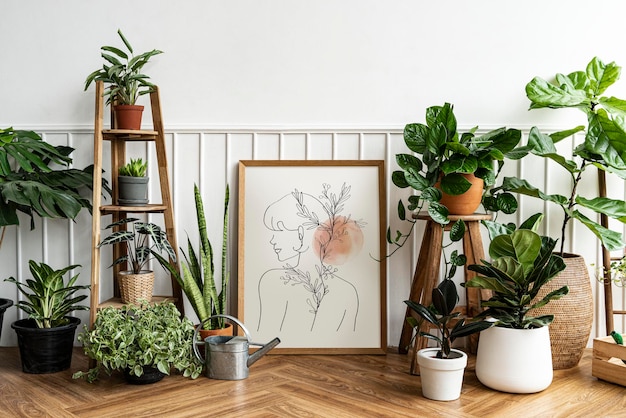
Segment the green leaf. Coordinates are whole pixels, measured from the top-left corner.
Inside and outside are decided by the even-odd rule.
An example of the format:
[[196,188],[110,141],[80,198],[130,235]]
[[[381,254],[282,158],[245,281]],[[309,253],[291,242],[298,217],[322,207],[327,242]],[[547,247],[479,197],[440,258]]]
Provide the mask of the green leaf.
[[603,246],[610,251],[615,251],[621,249],[625,246],[620,233],[610,230],[593,221],[578,211],[571,211],[571,217],[578,220],[582,223],[599,238]]
[[552,202],[562,206],[567,205],[567,197],[556,194],[546,195],[537,188],[529,184],[526,180],[522,180],[514,177],[504,177],[502,185],[502,189],[511,192],[525,195],[542,199],[542,200]]
[[618,66],[613,62],[606,65],[598,58],[594,57],[587,66],[586,73],[590,81],[590,86],[591,90],[595,96],[601,95],[607,88],[615,83],[620,78],[621,67]]
[[452,226],[450,230],[449,236],[451,241],[453,242],[457,242],[464,238],[464,234],[465,236],[466,227],[465,223],[462,219],[458,219]]
[[441,187],[442,191],[450,195],[460,195],[468,191],[473,184],[460,174],[456,173],[446,175],[441,178]]
[[556,108],[567,107],[586,106],[590,103],[585,91],[577,90],[569,91],[553,85],[538,77],[534,77],[526,86],[526,95],[530,100],[532,109],[545,107]]

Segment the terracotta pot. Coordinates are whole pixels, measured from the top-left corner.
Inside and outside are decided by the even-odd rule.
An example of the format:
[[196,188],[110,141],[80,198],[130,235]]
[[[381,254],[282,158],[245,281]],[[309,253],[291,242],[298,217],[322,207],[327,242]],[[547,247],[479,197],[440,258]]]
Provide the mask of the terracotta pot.
[[[471,215],[477,210],[481,203],[484,185],[484,181],[473,174],[460,174],[472,184],[469,190],[460,195],[451,195],[444,193],[440,201],[440,203],[448,208],[449,214],[454,215]],[[440,184],[436,182],[435,187],[440,188]]]
[[145,106],[135,105],[115,105],[114,108],[116,123],[116,129],[140,130],[141,126],[142,114]]
[[202,341],[204,341],[207,337],[212,336],[232,336],[233,334],[233,328],[232,324],[228,323],[227,323],[225,328],[219,329],[210,330],[204,329],[200,329],[199,332]]
[[550,326],[550,335],[553,366],[554,370],[566,369],[576,366],[579,362],[588,343],[593,320],[593,299],[591,283],[586,263],[583,257],[575,254],[564,254],[566,269],[561,272],[549,282],[542,287],[536,299],[543,298],[547,293],[556,290],[565,285],[569,286],[569,293],[558,300],[551,301],[543,307],[530,311],[529,315],[536,316],[552,314],[556,317]]

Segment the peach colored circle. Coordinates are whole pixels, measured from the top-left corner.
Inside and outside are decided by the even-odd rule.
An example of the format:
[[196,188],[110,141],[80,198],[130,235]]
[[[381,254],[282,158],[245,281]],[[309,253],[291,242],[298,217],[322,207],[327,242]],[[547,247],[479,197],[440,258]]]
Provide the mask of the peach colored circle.
[[330,219],[326,221],[319,227],[316,230],[313,237],[314,243],[313,247],[317,256],[321,258],[323,262],[332,265],[340,265],[344,264],[362,250],[364,240],[363,233],[360,227],[352,220],[344,216],[338,216],[334,218],[334,226]]

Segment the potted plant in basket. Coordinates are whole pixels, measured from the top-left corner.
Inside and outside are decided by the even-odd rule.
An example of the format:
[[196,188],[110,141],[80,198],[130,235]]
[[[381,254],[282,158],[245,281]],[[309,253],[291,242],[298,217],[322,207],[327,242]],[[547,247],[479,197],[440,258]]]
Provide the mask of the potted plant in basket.
[[167,239],[166,233],[156,224],[143,222],[136,218],[126,218],[108,225],[105,229],[117,228],[131,224],[132,230],[123,229],[115,231],[100,242],[99,246],[108,245],[123,245],[125,249],[124,255],[117,258],[111,266],[127,263],[129,270],[119,272],[118,279],[122,303],[137,303],[141,299],[151,300],[154,281],[154,271],[145,269],[151,256],[160,257],[160,252],[165,252],[170,259],[176,261],[176,253]]
[[118,194],[119,192],[118,201],[119,205],[134,206],[140,206],[148,203],[148,186],[149,178],[147,175],[147,163],[141,158],[136,159],[131,159],[129,163],[119,168],[118,175]]
[[[455,339],[476,333],[491,327],[492,323],[485,321],[466,322],[459,311],[453,311],[459,299],[455,283],[446,277],[432,292],[432,304],[428,306],[409,300],[404,302],[420,317],[420,321],[410,315],[406,320],[416,329],[416,334],[436,341],[440,347],[423,348],[416,354],[420,370],[423,395],[430,399],[446,401],[457,399],[461,392],[464,370],[467,364],[467,356],[463,351],[452,348],[452,344]],[[437,329],[438,334],[430,333],[431,326]]]
[[489,247],[491,262],[483,260],[481,265],[475,264],[467,267],[479,275],[465,283],[465,287],[473,287],[492,291],[492,297],[481,305],[487,308],[476,317],[492,319],[495,326],[482,332],[479,341],[476,363],[476,374],[481,383],[496,390],[515,393],[532,393],[542,391],[552,383],[553,371],[549,331],[548,325],[554,320],[554,314],[542,314],[536,310],[567,294],[569,290],[567,286],[563,286],[541,297],[540,290],[566,267],[562,258],[553,252],[557,242],[549,237],[543,237],[529,229],[519,229],[510,234],[504,234],[494,238]]
[[162,53],[163,51],[154,49],[135,56],[132,46],[119,29],[118,34],[126,48],[127,52],[113,46],[101,46],[101,55],[105,62],[101,68],[92,72],[85,80],[85,91],[93,81],[101,81],[108,85],[104,94],[107,98],[107,104],[113,104],[116,121],[114,125],[117,129],[140,129],[143,106],[136,105],[137,97],[151,92],[155,86],[149,80],[148,76],[142,73],[142,69],[149,61],[151,57]]
[[129,383],[138,384],[153,383],[160,380],[174,368],[187,377],[196,378],[202,373],[202,364],[193,356],[192,343],[195,329],[189,319],[183,318],[174,304],[170,302],[151,304],[144,301],[140,306],[128,305],[120,309],[113,307],[106,307],[98,312],[92,330],[85,327],[78,337],[83,346],[86,355],[96,361],[96,365],[87,371],[74,372],[73,378],[83,378],[90,382],[95,381],[103,371],[109,376],[115,371],[121,371]]
[[[623,151],[623,145],[626,141],[626,125],[623,120],[626,115],[626,100],[604,96],[605,91],[619,79],[621,68],[614,63],[605,64],[597,58],[593,58],[584,71],[573,72],[567,75],[556,74],[556,85],[537,76],[526,85],[526,93],[531,102],[530,109],[547,108],[578,108],[586,115],[587,125],[548,135],[542,133],[536,128],[531,129],[525,149],[534,155],[551,160],[571,176],[571,187],[563,194],[549,194],[522,179],[511,177],[505,177],[500,187],[494,189],[493,193],[516,193],[537,198],[558,206],[563,212],[560,253],[566,261],[567,269],[546,288],[546,292],[567,284],[571,295],[543,309],[560,312],[552,327],[553,342],[553,356],[561,352],[568,352],[564,357],[555,357],[555,368],[569,368],[578,364],[589,338],[593,317],[592,291],[586,262],[581,255],[564,253],[566,229],[572,219],[579,222],[597,236],[603,247],[610,251],[624,247],[622,233],[607,228],[585,215],[585,211],[626,223],[626,202],[597,195],[586,197],[580,194],[580,183],[591,168],[596,167],[601,179],[607,172],[626,180],[626,161]],[[560,154],[555,144],[580,131],[585,131],[584,141],[574,149],[572,157]],[[579,328],[579,333],[573,333],[569,326],[573,320],[588,325]]]
[[232,325],[225,322],[224,317],[209,318],[218,314],[222,315],[226,314],[226,301],[229,279],[229,274],[227,270],[228,224],[229,186],[225,188],[221,259],[221,282],[218,290],[214,266],[213,248],[208,238],[206,221],[201,194],[198,186],[194,184],[194,193],[199,239],[198,253],[188,237],[188,254],[181,248],[184,259],[182,266],[182,275],[168,260],[157,254],[156,257],[178,282],[198,317],[200,327],[205,328],[200,331],[203,339],[209,335],[222,334],[232,334]]
[[72,277],[65,284],[63,276],[80,265],[71,265],[57,271],[44,263],[37,263],[31,260],[28,265],[33,278],[23,283],[12,277],[4,280],[15,284],[20,292],[24,295],[25,300],[19,301],[16,306],[28,314],[28,318],[15,321],[11,326],[17,333],[23,372],[29,373],[52,373],[68,369],[71,363],[73,345],[76,328],[80,322],[79,318],[68,316],[75,310],[88,310],[87,306],[78,304],[88,296],[75,294],[79,291],[90,287],[86,285],[76,285],[78,274]]
[[[426,111],[426,124],[416,123],[406,124],[404,131],[404,141],[411,154],[401,153],[396,155],[396,161],[400,169],[393,172],[391,181],[399,188],[411,188],[414,192],[408,199],[408,206],[401,200],[398,204],[398,215],[400,220],[412,222],[410,231],[404,235],[398,230],[393,238],[390,228],[387,232],[387,241],[391,244],[401,247],[411,234],[415,224],[414,219],[407,219],[406,210],[418,212],[428,204],[428,213],[433,220],[443,225],[449,223],[448,214],[467,215],[474,213],[481,203],[484,191],[494,185],[497,176],[503,165],[505,158],[517,158],[517,145],[521,138],[521,132],[516,129],[499,128],[480,135],[476,134],[478,126],[460,134],[457,130],[457,123],[452,104],[446,103],[442,106],[431,106]],[[513,213],[517,208],[515,199],[505,193],[490,199],[490,210],[501,210],[506,213]]]

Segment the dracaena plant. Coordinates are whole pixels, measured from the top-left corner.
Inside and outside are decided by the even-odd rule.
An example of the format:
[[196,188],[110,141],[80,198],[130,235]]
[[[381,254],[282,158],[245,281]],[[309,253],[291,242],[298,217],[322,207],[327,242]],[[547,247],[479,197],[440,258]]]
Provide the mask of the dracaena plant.
[[475,264],[468,266],[468,270],[475,271],[479,275],[464,283],[465,287],[471,287],[490,290],[493,295],[489,300],[480,302],[484,309],[476,318],[493,318],[496,326],[518,329],[537,328],[550,324],[555,316],[551,314],[535,317],[531,316],[532,310],[544,306],[552,300],[557,300],[569,292],[567,285],[549,293],[539,300],[537,296],[544,285],[565,268],[565,264],[562,258],[553,252],[557,240],[540,235],[529,229],[519,229],[509,234],[499,235],[492,240],[489,247],[490,262],[482,260],[482,264]]
[[127,224],[132,224],[132,230],[124,229],[115,231],[99,243],[99,247],[105,245],[124,245],[126,254],[114,260],[112,266],[125,262],[128,263],[130,271],[135,274],[139,274],[144,269],[148,262],[153,257],[157,257],[164,252],[168,257],[174,261],[176,260],[176,253],[167,239],[166,233],[157,224],[143,222],[136,218],[126,218],[108,225],[105,229],[111,229],[123,226]]
[[[604,227],[595,220],[588,217],[582,211],[587,210],[599,215],[605,215],[623,223],[626,222],[626,202],[601,196],[582,196],[579,192],[579,185],[590,168],[593,167],[626,180],[626,100],[604,95],[607,89],[620,78],[621,68],[613,62],[605,65],[598,57],[592,59],[584,71],[576,71],[567,75],[557,74],[552,82],[538,77],[533,78],[526,86],[526,93],[531,102],[530,109],[549,108],[553,109],[574,108],[581,110],[586,117],[586,125],[548,135],[541,133],[535,126],[531,129],[526,150],[537,156],[552,160],[569,174],[571,181],[571,188],[564,194],[555,193],[549,194],[525,180],[513,177],[505,177],[501,187],[493,191],[496,195],[500,192],[511,192],[538,198],[557,205],[562,209],[563,215],[560,252],[563,253],[565,242],[565,233],[568,223],[573,220],[578,221],[596,235],[606,249],[612,251],[624,247],[622,233]],[[585,131],[584,141],[574,149],[572,157],[560,154],[554,144],[580,131]]]
[[[452,347],[452,343],[458,338],[466,336],[479,332],[492,326],[493,324],[487,321],[472,321],[466,323],[460,312],[455,312],[454,309],[459,299],[455,283],[446,277],[432,292],[432,302],[429,307],[411,300],[406,300],[405,302],[409,308],[415,312],[420,318],[419,320],[411,316],[406,319],[416,331],[416,335],[422,336],[436,341],[439,345],[440,349],[437,354],[437,358],[448,358]],[[429,329],[425,330],[423,324],[424,320],[438,330],[438,333],[432,333]]]
[[118,34],[127,50],[125,51],[113,46],[101,46],[102,51],[101,55],[105,62],[101,68],[91,73],[87,78],[85,82],[85,91],[93,81],[101,81],[108,85],[105,91],[104,95],[107,99],[107,105],[115,101],[119,104],[123,104],[134,105],[139,96],[149,93],[153,90],[154,85],[148,81],[149,77],[141,72],[144,66],[149,62],[150,58],[163,52],[155,49],[134,56],[134,51],[130,43],[119,29]]
[[[19,225],[18,211],[30,216],[30,228],[35,229],[34,216],[74,219],[82,208],[87,208],[91,213],[91,203],[80,194],[82,190],[91,189],[93,181],[93,165],[80,169],[68,168],[72,162],[70,155],[74,149],[66,146],[54,146],[46,142],[35,132],[10,128],[0,129],[0,225],[4,232],[4,227],[11,225]],[[111,193],[107,183],[103,182],[104,190]],[[66,167],[60,169],[55,167]]]
[[182,274],[166,259],[158,255],[156,256],[159,261],[171,274],[177,280],[192,306],[199,320],[203,324],[205,329],[216,329],[225,327],[225,319],[220,317],[207,321],[213,315],[226,313],[226,301],[229,278],[227,267],[229,186],[226,186],[224,202],[221,259],[221,285],[219,291],[216,280],[213,249],[208,237],[206,219],[201,195],[198,187],[194,184],[194,193],[199,239],[198,251],[196,251],[190,239],[188,238],[187,253],[181,248],[184,258],[182,265]]
[[25,283],[20,282],[12,276],[4,281],[14,283],[26,299],[19,301],[16,306],[28,314],[29,318],[34,320],[38,328],[55,328],[69,323],[67,317],[72,311],[89,309],[88,306],[78,304],[87,298],[87,295],[75,295],[79,290],[89,289],[90,285],[75,285],[79,275],[72,276],[66,284],[63,277],[67,272],[81,266],[72,265],[56,270],[44,263],[38,263],[30,259],[29,268],[33,279],[27,279]]
[[[450,195],[459,195],[465,193],[472,185],[462,174],[472,174],[484,180],[485,191],[493,186],[506,158],[518,158],[519,154],[516,147],[521,138],[521,132],[516,129],[499,128],[480,135],[476,134],[478,127],[474,127],[467,132],[459,133],[457,129],[457,121],[453,111],[453,105],[446,103],[442,106],[433,106],[426,109],[426,123],[411,123],[406,125],[404,131],[404,141],[410,153],[401,153],[396,155],[396,161],[400,169],[392,172],[392,182],[399,188],[411,188],[413,192],[408,198],[406,203],[400,199],[397,208],[399,220],[412,223],[408,234],[397,231],[393,235],[389,227],[387,231],[387,241],[398,249],[403,245],[410,236],[416,222],[407,215],[407,211],[419,211],[427,205],[428,212],[433,220],[441,224],[448,224],[448,209],[439,202],[443,192]],[[515,199],[507,194],[502,193],[497,196],[491,197],[489,210],[500,210],[506,213],[513,213],[517,208]],[[440,181],[440,188],[434,186]]]

